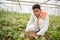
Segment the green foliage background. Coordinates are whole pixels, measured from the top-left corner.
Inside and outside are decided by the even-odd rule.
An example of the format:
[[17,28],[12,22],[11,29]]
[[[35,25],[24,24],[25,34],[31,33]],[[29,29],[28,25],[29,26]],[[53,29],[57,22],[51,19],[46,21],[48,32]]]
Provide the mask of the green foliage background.
[[[22,14],[14,12],[7,11],[1,10],[0,11],[0,40],[26,40],[24,35],[24,31],[28,22],[29,18],[31,14]],[[49,28],[47,32],[45,33],[51,37],[51,40],[60,40],[60,16],[55,16],[51,15],[50,17],[49,15],[50,20],[49,24]]]

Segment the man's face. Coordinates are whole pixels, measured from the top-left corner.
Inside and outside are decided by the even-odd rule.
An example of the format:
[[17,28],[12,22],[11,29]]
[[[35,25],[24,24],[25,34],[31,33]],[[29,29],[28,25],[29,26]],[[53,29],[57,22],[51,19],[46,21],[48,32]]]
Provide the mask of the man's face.
[[36,17],[39,17],[41,12],[40,9],[36,8],[34,9],[33,10],[33,11]]

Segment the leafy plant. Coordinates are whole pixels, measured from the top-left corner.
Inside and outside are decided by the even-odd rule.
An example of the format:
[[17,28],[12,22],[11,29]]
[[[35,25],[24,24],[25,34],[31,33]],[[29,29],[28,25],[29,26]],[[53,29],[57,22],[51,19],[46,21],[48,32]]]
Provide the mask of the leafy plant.
[[[26,40],[25,36],[24,33],[25,35],[24,31],[28,22],[29,18],[31,14],[25,14],[13,12],[7,11],[9,12],[2,10],[0,10],[0,40]],[[49,16],[50,17],[49,28],[47,32],[45,33],[51,37],[51,40],[60,40],[60,16],[56,16],[53,15]],[[27,40],[29,40],[28,37]],[[35,38],[36,40],[38,39],[36,38]],[[43,40],[43,38],[41,39]]]

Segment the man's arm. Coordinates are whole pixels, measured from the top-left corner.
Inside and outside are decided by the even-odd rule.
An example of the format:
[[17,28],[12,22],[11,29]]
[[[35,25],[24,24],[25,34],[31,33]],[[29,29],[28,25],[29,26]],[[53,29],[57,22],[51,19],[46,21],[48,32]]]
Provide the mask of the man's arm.
[[25,31],[28,31],[28,27],[32,24],[33,24],[33,18],[34,20],[33,15],[33,13],[30,17],[30,20],[29,20]]
[[47,16],[45,21],[42,19],[39,20],[39,24],[40,30],[41,31],[37,32],[37,35],[39,35],[43,36],[46,31],[48,30],[48,27],[49,23],[48,25],[49,21],[49,17]]

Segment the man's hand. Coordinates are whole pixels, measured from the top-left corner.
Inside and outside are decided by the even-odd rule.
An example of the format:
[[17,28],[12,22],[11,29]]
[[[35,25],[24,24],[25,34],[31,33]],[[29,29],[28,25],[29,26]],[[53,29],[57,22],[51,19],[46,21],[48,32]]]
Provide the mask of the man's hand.
[[28,38],[31,40],[32,40],[36,37],[38,37],[38,35],[34,32],[26,32],[27,39]]
[[31,31],[30,36],[34,37],[38,35],[37,34],[33,32],[32,33]]
[[25,35],[27,36],[34,37],[38,35],[34,32],[26,32]]

